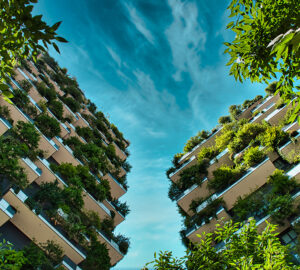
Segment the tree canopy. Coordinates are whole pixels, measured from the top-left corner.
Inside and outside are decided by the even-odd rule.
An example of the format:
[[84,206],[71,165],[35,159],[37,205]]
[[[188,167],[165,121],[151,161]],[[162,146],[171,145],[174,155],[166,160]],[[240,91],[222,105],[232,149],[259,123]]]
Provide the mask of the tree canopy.
[[25,59],[32,56],[35,61],[39,51],[45,51],[51,44],[58,53],[59,49],[55,41],[63,42],[67,42],[64,38],[59,36],[56,31],[62,22],[58,22],[51,26],[42,20],[42,15],[32,16],[33,5],[30,3],[37,3],[39,0],[0,0],[0,30],[1,40],[0,55],[1,59],[0,64],[0,89],[2,92],[5,99],[9,100],[8,98],[12,97],[5,82],[8,82],[14,67],[20,60]]
[[[299,51],[300,45],[300,18],[299,14],[300,6],[300,1],[296,0],[279,0],[275,1],[269,0],[232,0],[228,8],[230,12],[229,18],[235,18],[226,26],[235,33],[235,39],[231,42],[226,42],[227,49],[224,51],[230,55],[230,59],[227,65],[231,65],[230,74],[234,76],[236,80],[242,81],[249,79],[253,82],[263,82],[268,83],[276,78],[277,82],[277,92],[279,92],[286,102],[290,102],[295,94],[299,102],[299,91],[300,87],[296,84],[300,74],[300,55]],[[289,121],[294,121],[298,115],[298,121],[300,121],[298,114],[300,110],[300,102],[294,104],[294,112]]]
[[[286,269],[300,269],[291,262],[291,258],[289,254],[289,246],[284,246],[277,237],[275,225],[268,224],[262,234],[258,233],[255,220],[251,218],[247,224],[227,222],[224,225],[218,224],[215,232],[199,235],[197,235],[201,238],[199,243],[186,251],[186,256],[178,259],[173,257],[171,252],[161,252],[155,255],[155,260],[147,264],[143,270],[148,270],[147,266],[150,265],[156,270],[172,269],[181,270],[194,270],[202,269],[219,270],[224,269],[231,270],[244,269],[242,270],[259,269],[271,269],[275,270]],[[219,243],[219,248],[213,246],[214,241]]]

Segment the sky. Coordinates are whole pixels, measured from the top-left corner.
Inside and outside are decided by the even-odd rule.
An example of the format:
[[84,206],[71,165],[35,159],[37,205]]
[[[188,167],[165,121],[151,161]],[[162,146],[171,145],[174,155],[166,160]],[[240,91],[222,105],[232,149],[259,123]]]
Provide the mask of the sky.
[[175,204],[168,199],[169,182],[164,172],[170,167],[174,154],[181,152],[186,141],[200,130],[211,130],[217,123],[218,117],[228,114],[228,107],[233,104],[241,104],[246,99],[254,98],[258,94],[264,94],[264,85],[237,82],[229,74],[229,68],[225,65],[229,57],[223,54],[224,48],[223,42],[232,40],[233,36],[225,27],[228,22],[227,1],[213,0],[88,0],[40,0],[34,10],[34,14],[43,14],[43,19],[51,25],[58,21],[64,21],[57,32],[70,42],[59,46],[61,51],[60,55],[50,48],[50,54],[57,60],[61,67],[66,67],[70,75],[76,77],[81,89],[118,128],[131,143],[129,150],[131,154],[128,160],[133,167],[128,176],[129,190],[120,200],[129,204],[131,212],[115,231],[130,238],[131,246],[125,257],[113,270],[133,270],[140,269],[148,262],[152,260],[155,251],[164,250],[171,250],[175,256],[183,256],[185,249],[181,243],[179,232],[183,225]]

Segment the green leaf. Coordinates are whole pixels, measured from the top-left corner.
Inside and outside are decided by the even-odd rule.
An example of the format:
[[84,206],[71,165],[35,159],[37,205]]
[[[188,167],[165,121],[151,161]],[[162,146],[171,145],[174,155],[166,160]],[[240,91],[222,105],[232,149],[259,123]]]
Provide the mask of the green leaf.
[[60,53],[60,51],[57,45],[53,42],[52,44],[55,50],[59,53]]
[[56,31],[62,22],[63,21],[58,21],[60,22],[55,23],[51,28],[53,31]]
[[8,90],[4,90],[3,92],[2,90],[2,94],[8,98],[13,98],[14,97],[12,93]]
[[10,88],[9,87],[7,84],[1,83],[0,84],[0,90],[2,91],[4,91]]
[[56,37],[56,41],[57,40],[61,42],[67,43],[68,41],[62,37]]

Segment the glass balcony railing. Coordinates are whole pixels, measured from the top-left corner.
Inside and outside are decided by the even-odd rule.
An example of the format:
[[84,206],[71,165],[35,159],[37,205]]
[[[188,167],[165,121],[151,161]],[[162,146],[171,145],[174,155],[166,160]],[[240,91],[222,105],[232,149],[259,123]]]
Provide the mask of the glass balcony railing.
[[4,212],[11,218],[13,217],[16,212],[16,211],[6,200],[2,198],[0,201],[0,209]]
[[214,158],[211,160],[210,161],[210,165],[214,164],[214,163],[226,154],[228,153],[228,149],[226,148],[225,150],[220,153]]
[[290,171],[285,174],[288,176],[289,176],[289,178],[295,177],[296,175],[300,174],[300,164],[297,165],[290,170]]
[[266,102],[270,100],[273,96],[268,96],[262,103],[252,110],[252,112],[255,112],[256,111],[263,106]]
[[9,129],[13,127],[12,126],[10,122],[4,118],[2,117],[0,117],[0,121]]
[[29,158],[22,158],[22,159],[35,173],[39,176],[41,176],[42,172],[42,170],[35,165]]
[[187,189],[176,198],[176,200],[177,202],[187,195],[188,194],[198,187],[198,186],[199,185],[195,184],[193,185],[189,188]]
[[181,162],[188,156],[198,148],[204,144],[206,142],[213,136],[220,132],[221,131],[223,127],[219,127],[216,132],[215,132],[211,134],[210,135],[207,139],[203,140],[200,144],[196,145],[193,149],[184,155],[180,158],[179,163]]
[[71,259],[66,256],[64,256],[62,262],[56,267],[54,268],[59,268],[57,267],[62,266],[68,269],[69,270],[81,270],[81,268],[74,263]]

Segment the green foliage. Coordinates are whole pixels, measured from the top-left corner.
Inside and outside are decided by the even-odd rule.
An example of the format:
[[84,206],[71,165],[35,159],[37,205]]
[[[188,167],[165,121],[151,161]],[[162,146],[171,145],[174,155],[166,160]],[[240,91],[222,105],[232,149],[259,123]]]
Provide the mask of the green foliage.
[[232,121],[230,116],[222,116],[218,119],[218,123],[220,124],[224,124],[229,123]]
[[109,270],[111,266],[110,262],[110,258],[108,252],[108,251],[105,245],[93,240],[92,240],[91,244],[88,249],[86,259],[83,263],[82,268],[84,270],[99,270],[97,269],[105,270]]
[[[1,90],[6,90],[4,82],[8,83],[14,67],[21,59],[25,59],[32,55],[35,61],[39,51],[45,51],[44,47],[39,44],[42,43],[47,49],[50,44],[59,52],[58,45],[53,41],[67,42],[64,38],[57,36],[56,31],[61,23],[61,22],[56,23],[52,26],[48,26],[42,19],[42,15],[32,16],[33,5],[30,4],[38,1],[22,0],[17,1],[9,0],[3,0],[0,4],[0,9],[1,41],[0,55],[2,60],[0,66]],[[2,94],[7,95],[4,91]]]
[[274,95],[276,93],[277,87],[277,83],[279,82],[275,81],[271,83],[265,88],[265,92],[269,95]]
[[27,180],[27,176],[24,170],[20,165],[18,160],[24,152],[23,147],[17,141],[10,137],[5,137],[1,136],[0,139],[0,169],[1,175],[7,178],[10,182],[18,187],[18,188],[23,189],[27,186],[28,182]]
[[30,90],[32,86],[28,80],[21,80],[23,81],[18,81],[19,84],[24,91],[28,93]]
[[[200,239],[200,243],[195,245],[194,249],[188,249],[185,256],[179,259],[173,258],[171,252],[160,253],[158,258],[146,265],[152,264],[154,270],[172,269],[188,270],[195,269],[208,269],[212,270],[227,269],[231,270],[240,269],[298,269],[298,266],[294,265],[290,260],[289,251],[289,247],[282,244],[276,234],[276,226],[269,224],[260,235],[257,231],[255,220],[252,219],[246,224],[227,222],[222,226],[219,224],[215,232],[199,235]],[[214,249],[214,241],[226,243],[224,248],[220,250]],[[145,266],[144,270],[148,269]]]
[[233,121],[236,120],[237,120],[238,116],[241,114],[242,110],[240,105],[231,105],[229,108],[229,110],[230,116]]
[[207,131],[203,130],[199,132],[198,132],[196,136],[191,137],[187,142],[184,147],[184,153],[188,153],[189,152],[196,146],[201,143],[201,142],[209,137],[209,133]]
[[250,100],[245,100],[242,105],[242,109],[246,109],[253,105],[254,103],[264,98],[260,95],[257,95],[254,99]]
[[49,258],[53,265],[57,265],[62,260],[64,252],[62,248],[56,243],[52,240],[47,240],[47,242],[42,244],[41,245],[42,248],[48,258]]
[[217,169],[213,172],[214,178],[208,182],[208,188],[217,192],[221,192],[240,178],[244,172],[244,170],[239,168],[232,168],[228,166],[224,165]]
[[119,246],[120,251],[124,254],[127,254],[129,246],[130,246],[130,243],[129,238],[123,236],[123,235],[119,235],[114,238],[115,241]]
[[127,204],[126,203],[122,203],[118,200],[115,199],[111,201],[117,211],[120,212],[125,218],[130,212],[130,210]]
[[32,73],[32,70],[26,59],[21,59],[20,62],[20,66],[26,70],[30,73]]
[[178,184],[177,184],[173,182],[172,181],[169,187],[168,193],[168,197],[173,201],[177,199],[182,193],[184,190],[179,187]]
[[74,113],[79,111],[80,109],[80,103],[75,100],[74,98],[70,97],[65,97],[61,98],[62,100]]
[[51,111],[56,117],[58,119],[62,121],[63,119],[63,105],[60,101],[52,99],[51,102],[49,102],[48,106]]
[[192,186],[194,184],[202,185],[201,184],[207,174],[207,169],[209,165],[209,160],[205,159],[202,159],[204,160],[197,162],[199,163],[188,168],[181,172],[180,177],[178,181],[178,186],[181,190],[185,190]]
[[27,261],[26,257],[24,255],[23,251],[17,251],[13,249],[13,245],[5,240],[3,240],[0,244],[0,269],[5,270],[19,270]]
[[77,134],[82,137],[88,142],[90,142],[90,141],[95,139],[94,136],[93,131],[88,127],[81,127],[77,126],[76,129]]
[[34,106],[30,104],[27,94],[22,91],[18,89],[15,89],[14,92],[14,96],[12,99],[12,100],[16,106],[22,109],[23,111],[24,112],[33,118],[35,118],[37,115],[37,110]]
[[271,216],[272,221],[273,221],[281,225],[283,225],[286,218],[287,218],[293,214],[293,199],[291,195],[287,194],[286,195],[273,197],[273,198],[270,202],[269,209],[269,213]]
[[[226,42],[227,49],[224,52],[229,54],[231,58],[227,64],[231,66],[230,73],[237,80],[243,81],[249,79],[253,82],[263,82],[268,83],[279,75],[280,77],[276,87],[286,102],[289,102],[294,94],[297,94],[297,88],[299,91],[299,86],[294,87],[294,82],[299,80],[299,43],[300,33],[298,29],[300,25],[298,10],[300,9],[300,3],[296,0],[286,1],[288,0],[272,1],[266,0],[250,1],[232,0],[228,8],[231,12],[230,16],[235,18],[226,26],[235,33],[235,39],[231,42]],[[292,123],[296,118],[300,107],[300,103],[295,103],[293,116],[290,120]],[[273,93],[275,86],[273,86],[267,90]]]
[[37,84],[36,82],[36,87],[39,93],[48,100],[49,104],[50,103],[57,98],[57,95],[54,89],[52,88],[47,87],[44,82],[38,82]]
[[210,160],[214,158],[219,154],[219,150],[214,146],[210,146],[212,147],[204,147],[199,151],[198,156],[198,160],[200,161],[206,158]]
[[283,131],[282,130],[280,127],[276,126],[268,126],[265,132],[261,133],[258,138],[261,143],[261,145],[265,146],[267,149],[265,150],[273,151],[277,151],[277,148],[282,145],[287,141],[289,137],[287,133]]
[[35,122],[38,127],[45,136],[49,138],[52,138],[56,136],[59,136],[61,131],[59,122],[54,118],[47,115],[48,114],[42,113],[44,114],[40,114],[35,120]]
[[73,86],[69,86],[65,88],[62,90],[66,93],[70,94],[74,99],[80,103],[84,102],[83,101],[83,95],[82,93],[77,87]]
[[258,148],[260,147],[258,146],[254,147],[251,147],[246,150],[243,157],[244,161],[244,164],[248,167],[252,167],[258,164],[263,161],[266,156],[264,152]]

